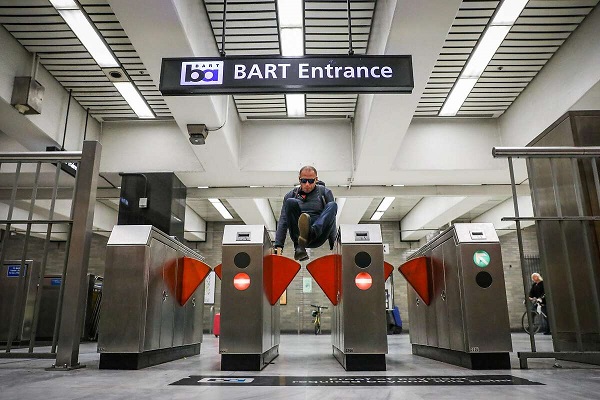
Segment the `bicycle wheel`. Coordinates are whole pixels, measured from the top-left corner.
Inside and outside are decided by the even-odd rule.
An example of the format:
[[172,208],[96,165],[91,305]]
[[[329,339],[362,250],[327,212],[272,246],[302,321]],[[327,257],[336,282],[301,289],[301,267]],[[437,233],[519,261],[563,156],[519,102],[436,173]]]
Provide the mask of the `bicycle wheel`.
[[[532,318],[533,330],[532,330],[534,334],[538,333],[540,331],[542,322],[541,320],[541,316],[536,313],[532,313],[531,316]],[[527,317],[527,312],[525,312],[522,317],[522,324],[523,330],[527,333],[531,332],[529,331],[529,325]]]
[[317,335],[321,333],[321,330],[320,323],[319,319],[316,319],[315,322],[314,327],[315,331],[315,335]]

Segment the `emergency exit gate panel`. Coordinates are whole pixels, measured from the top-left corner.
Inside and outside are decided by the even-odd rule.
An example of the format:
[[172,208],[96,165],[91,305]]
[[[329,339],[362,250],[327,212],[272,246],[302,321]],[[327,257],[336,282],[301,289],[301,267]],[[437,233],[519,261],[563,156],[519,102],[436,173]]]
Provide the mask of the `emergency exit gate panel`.
[[204,282],[198,286],[189,300],[183,306],[177,302],[177,294],[186,258],[201,260],[198,254],[156,228],[148,225],[115,225],[107,244],[106,266],[103,287],[103,299],[99,330],[98,347],[101,369],[138,369],[199,353],[203,334],[203,306]]
[[26,260],[23,264],[25,269],[21,270],[21,260],[12,260],[10,261],[4,261],[4,265],[0,265],[0,343],[7,343],[9,340],[9,331],[12,323],[13,327],[13,334],[9,341],[22,342],[26,342],[30,340],[32,328],[33,316],[40,269],[39,263],[31,260]]
[[341,255],[341,294],[338,305],[334,306],[332,322],[332,340],[334,355],[346,370],[386,370],[385,357],[387,349],[383,247],[380,226],[373,224],[363,225],[340,225],[336,252]]
[[415,258],[425,256],[430,280],[431,304],[427,306],[412,288],[408,291],[410,323],[410,338],[413,345],[413,353],[474,369],[510,368],[509,354],[512,350],[505,286],[500,244],[492,224],[456,224],[430,241],[410,257],[408,262]]
[[221,331],[219,347],[222,370],[261,370],[271,361],[278,356],[278,348],[280,341],[280,331],[279,326],[280,314],[279,303],[271,306],[264,288],[263,258],[271,253],[271,242],[265,227],[261,225],[228,225],[224,228],[222,259],[221,314]]

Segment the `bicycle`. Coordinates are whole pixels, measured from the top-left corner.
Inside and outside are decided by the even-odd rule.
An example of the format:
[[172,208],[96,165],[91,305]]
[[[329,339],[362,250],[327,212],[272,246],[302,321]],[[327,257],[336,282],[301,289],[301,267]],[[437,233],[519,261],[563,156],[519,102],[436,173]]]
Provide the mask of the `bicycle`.
[[315,305],[310,304],[312,305],[310,306],[316,308],[316,310],[313,310],[311,314],[314,319],[313,322],[315,335],[321,334],[321,321],[322,309],[327,309],[329,308],[325,306]]
[[[542,299],[536,299],[532,300],[533,306],[533,312],[530,311],[528,310],[524,312],[521,321],[522,327],[525,332],[528,333],[530,332],[529,327],[529,323],[527,313],[531,312],[532,324],[532,330],[533,334],[537,334],[547,321],[547,316],[542,310]],[[525,300],[523,303],[525,304]]]

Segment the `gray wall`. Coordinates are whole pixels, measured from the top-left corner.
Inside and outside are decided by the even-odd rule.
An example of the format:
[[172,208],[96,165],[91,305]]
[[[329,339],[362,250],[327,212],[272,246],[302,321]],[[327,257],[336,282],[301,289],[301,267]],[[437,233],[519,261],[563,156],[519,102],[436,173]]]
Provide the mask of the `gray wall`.
[[[511,330],[522,330],[521,323],[521,318],[525,310],[525,305],[523,304],[524,294],[521,265],[520,263],[518,245],[516,232],[500,236],[507,297]],[[535,225],[527,228],[522,231],[524,255],[539,255]],[[529,277],[528,281],[527,292],[532,284]]]
[[[98,275],[103,275],[105,266],[106,246],[109,237],[93,234],[92,237],[88,272]],[[61,274],[65,260],[65,252],[66,242],[62,241],[50,242],[48,249],[48,256],[46,270],[46,274]],[[24,235],[18,234],[12,234],[8,240],[7,254],[5,258],[7,260],[21,259],[24,243]],[[44,240],[33,236],[29,238],[27,249],[27,258],[42,262],[44,250]]]
[[[331,306],[329,301],[313,279],[311,293],[302,293],[302,279],[310,276],[303,263],[302,269],[287,289],[287,305],[281,305],[281,329],[285,332],[309,332],[313,329],[310,303]],[[523,287],[516,236],[515,232],[500,237],[502,250],[511,329],[520,330],[521,316],[525,309],[523,303]],[[396,268],[402,263],[411,244],[399,241],[399,227],[397,222],[381,222],[384,243],[389,243],[390,253],[383,258],[395,267],[392,277],[394,289],[394,303],[399,307],[405,329],[410,328],[407,307],[407,283]],[[221,242],[225,223],[217,222],[208,222],[206,242],[188,242],[188,246],[199,251],[206,259],[207,264],[214,267],[221,262]],[[107,238],[97,234],[93,235],[89,269],[90,273],[103,275]],[[60,273],[64,260],[65,242],[52,242],[49,251],[47,274]],[[530,227],[523,231],[525,254],[538,254],[535,227]],[[23,235],[14,235],[10,237],[6,259],[20,258],[23,246]],[[205,305],[205,331],[211,327],[211,306],[217,313],[220,308],[220,280],[216,278],[215,297],[215,305]],[[28,258],[41,260],[43,253],[43,240],[31,237],[28,248]],[[311,260],[331,253],[326,243],[322,248],[312,250]],[[323,316],[323,330],[330,330],[331,308]],[[293,250],[289,238],[283,253],[288,257],[293,257]]]

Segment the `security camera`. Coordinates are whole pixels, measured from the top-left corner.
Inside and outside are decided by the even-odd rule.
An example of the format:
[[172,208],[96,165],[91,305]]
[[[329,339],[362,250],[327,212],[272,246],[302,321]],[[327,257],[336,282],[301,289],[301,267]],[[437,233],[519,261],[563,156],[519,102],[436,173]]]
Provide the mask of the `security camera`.
[[206,139],[208,135],[208,131],[205,124],[188,124],[187,127],[190,142],[194,145],[204,145]]

